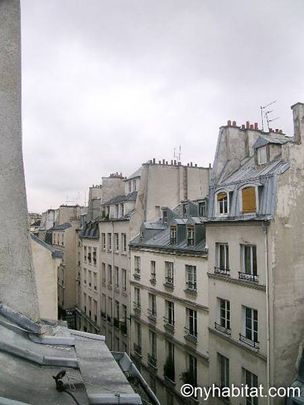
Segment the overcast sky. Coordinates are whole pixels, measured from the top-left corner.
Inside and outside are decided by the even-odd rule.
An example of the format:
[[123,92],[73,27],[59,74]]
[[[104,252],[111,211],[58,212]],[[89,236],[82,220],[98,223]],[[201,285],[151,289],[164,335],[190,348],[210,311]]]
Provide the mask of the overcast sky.
[[40,212],[68,201],[84,203],[85,193],[90,185],[100,183],[102,176],[118,171],[128,176],[144,162],[152,158],[172,160],[175,147],[182,146],[182,163],[191,162],[206,165],[213,160],[219,127],[229,119],[242,123],[260,121],[259,106],[275,100],[273,117],[279,116],[272,126],[293,135],[292,116],[289,106],[298,101],[304,101],[303,0],[73,0],[21,0],[22,11],[23,95],[23,141],[29,211]]

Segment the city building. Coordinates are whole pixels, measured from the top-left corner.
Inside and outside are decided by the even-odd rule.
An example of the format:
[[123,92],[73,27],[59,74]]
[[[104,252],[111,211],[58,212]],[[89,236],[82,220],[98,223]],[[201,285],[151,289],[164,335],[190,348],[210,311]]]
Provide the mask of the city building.
[[[107,199],[102,193],[101,202],[101,216],[93,221],[89,221],[83,226],[79,235],[81,241],[80,245],[79,298],[78,313],[83,319],[77,323],[80,329],[101,333],[106,336],[106,342],[111,349],[129,352],[130,334],[130,283],[131,277],[129,243],[133,238],[139,234],[142,222],[149,220],[158,220],[162,215],[161,207],[166,206],[173,208],[181,201],[189,197],[196,198],[207,194],[210,168],[204,168],[191,164],[185,166],[175,161],[170,162],[162,161],[156,163],[155,159],[144,164],[128,178],[120,177],[121,185],[117,182],[114,195]],[[101,189],[106,190],[105,186],[111,181],[111,176],[103,179]]]
[[40,310],[40,318],[48,320],[58,320],[58,275],[62,260],[63,253],[52,246],[41,240],[31,233],[31,247],[33,259],[33,267],[35,274],[35,278],[37,286],[39,310]]
[[[303,147],[304,125],[304,104],[298,103],[292,106],[295,132],[293,137],[287,137],[280,131],[270,129],[267,133],[258,129],[258,125],[247,124],[239,127],[234,122],[220,128],[217,149],[210,180],[208,220],[206,224],[206,243],[208,247],[209,309],[209,382],[221,386],[247,384],[253,387],[261,384],[265,387],[286,387],[292,383],[299,344],[303,337],[304,306],[303,302],[304,280],[302,276],[304,238],[302,229],[304,186],[304,158]],[[284,399],[258,398],[258,404],[284,404]],[[241,401],[237,398],[231,398],[229,403],[238,405]],[[244,399],[244,404],[255,403],[249,400]],[[215,398],[210,403],[218,403]]]
[[193,202],[184,202],[172,210],[166,207],[162,207],[162,218],[156,222],[146,222],[142,225],[140,234],[130,242],[131,263],[131,355],[162,404],[183,404],[187,400],[180,395],[180,387],[185,383],[202,386],[208,379],[208,320],[208,251],[205,244],[205,224],[207,211],[206,198]]

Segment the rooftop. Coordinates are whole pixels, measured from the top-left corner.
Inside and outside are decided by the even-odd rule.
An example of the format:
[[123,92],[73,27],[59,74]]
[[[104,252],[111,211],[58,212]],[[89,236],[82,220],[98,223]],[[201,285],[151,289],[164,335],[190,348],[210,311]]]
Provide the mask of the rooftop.
[[[140,396],[136,394],[106,345],[103,336],[68,329],[64,324],[40,322],[36,323],[17,312],[0,303],[0,363],[6,366],[0,368],[0,403],[6,403],[5,398],[23,403],[37,404],[76,404],[70,394],[74,396],[80,404],[116,404],[119,396],[121,404],[142,404]],[[62,380],[65,389],[61,392],[56,389],[54,377],[64,370],[65,374]]]

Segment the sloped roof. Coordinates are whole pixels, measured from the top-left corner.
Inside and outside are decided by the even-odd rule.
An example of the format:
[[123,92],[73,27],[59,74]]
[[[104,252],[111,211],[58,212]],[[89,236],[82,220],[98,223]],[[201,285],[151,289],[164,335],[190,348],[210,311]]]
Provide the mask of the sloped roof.
[[287,137],[286,135],[278,133],[271,133],[271,135],[259,135],[259,136],[257,140],[253,146],[255,149],[263,146],[267,144],[280,144],[280,145],[284,144],[288,142],[292,142],[293,140],[293,138],[291,137]]
[[69,223],[63,223],[65,224],[55,225],[49,230],[64,230],[70,228],[72,225]]
[[128,177],[127,177],[126,181],[136,178],[140,177],[141,175],[142,168],[141,167],[138,169]]
[[103,404],[116,403],[119,393],[122,403],[135,404],[142,404],[141,399],[133,390],[125,376],[106,345],[103,336],[72,330],[61,324],[36,323],[0,303],[0,365],[0,403],[8,403],[2,401],[2,397],[28,404],[37,405],[43,404],[48,405],[69,405],[75,404],[74,400],[64,392],[57,391],[53,377],[63,370],[67,371],[63,381],[67,388],[82,405],[93,403]]
[[32,240],[34,240],[34,241],[50,251],[51,252],[53,257],[62,258],[63,256],[63,252],[54,248],[52,245],[50,245],[44,241],[38,238],[38,237],[31,233],[30,235]]
[[108,205],[116,204],[131,201],[136,201],[137,195],[137,191],[134,191],[126,195],[125,194],[117,196],[109,200],[102,204],[103,206]]

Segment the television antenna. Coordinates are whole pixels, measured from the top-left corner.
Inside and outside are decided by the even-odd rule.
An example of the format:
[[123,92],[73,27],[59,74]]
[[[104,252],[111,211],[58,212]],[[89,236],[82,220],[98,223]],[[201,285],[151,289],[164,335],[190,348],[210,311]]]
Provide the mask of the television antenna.
[[176,162],[180,162],[181,160],[181,144],[178,148],[178,152],[177,153],[176,148],[174,148],[174,152],[173,159],[176,160],[178,161]]
[[264,133],[264,126],[266,122],[268,132],[270,127],[269,124],[272,122],[278,119],[279,117],[272,118],[271,116],[270,116],[272,112],[273,114],[273,110],[270,110],[269,107],[277,102],[277,100],[275,100],[270,103],[264,106],[260,106],[261,122],[262,130]]

